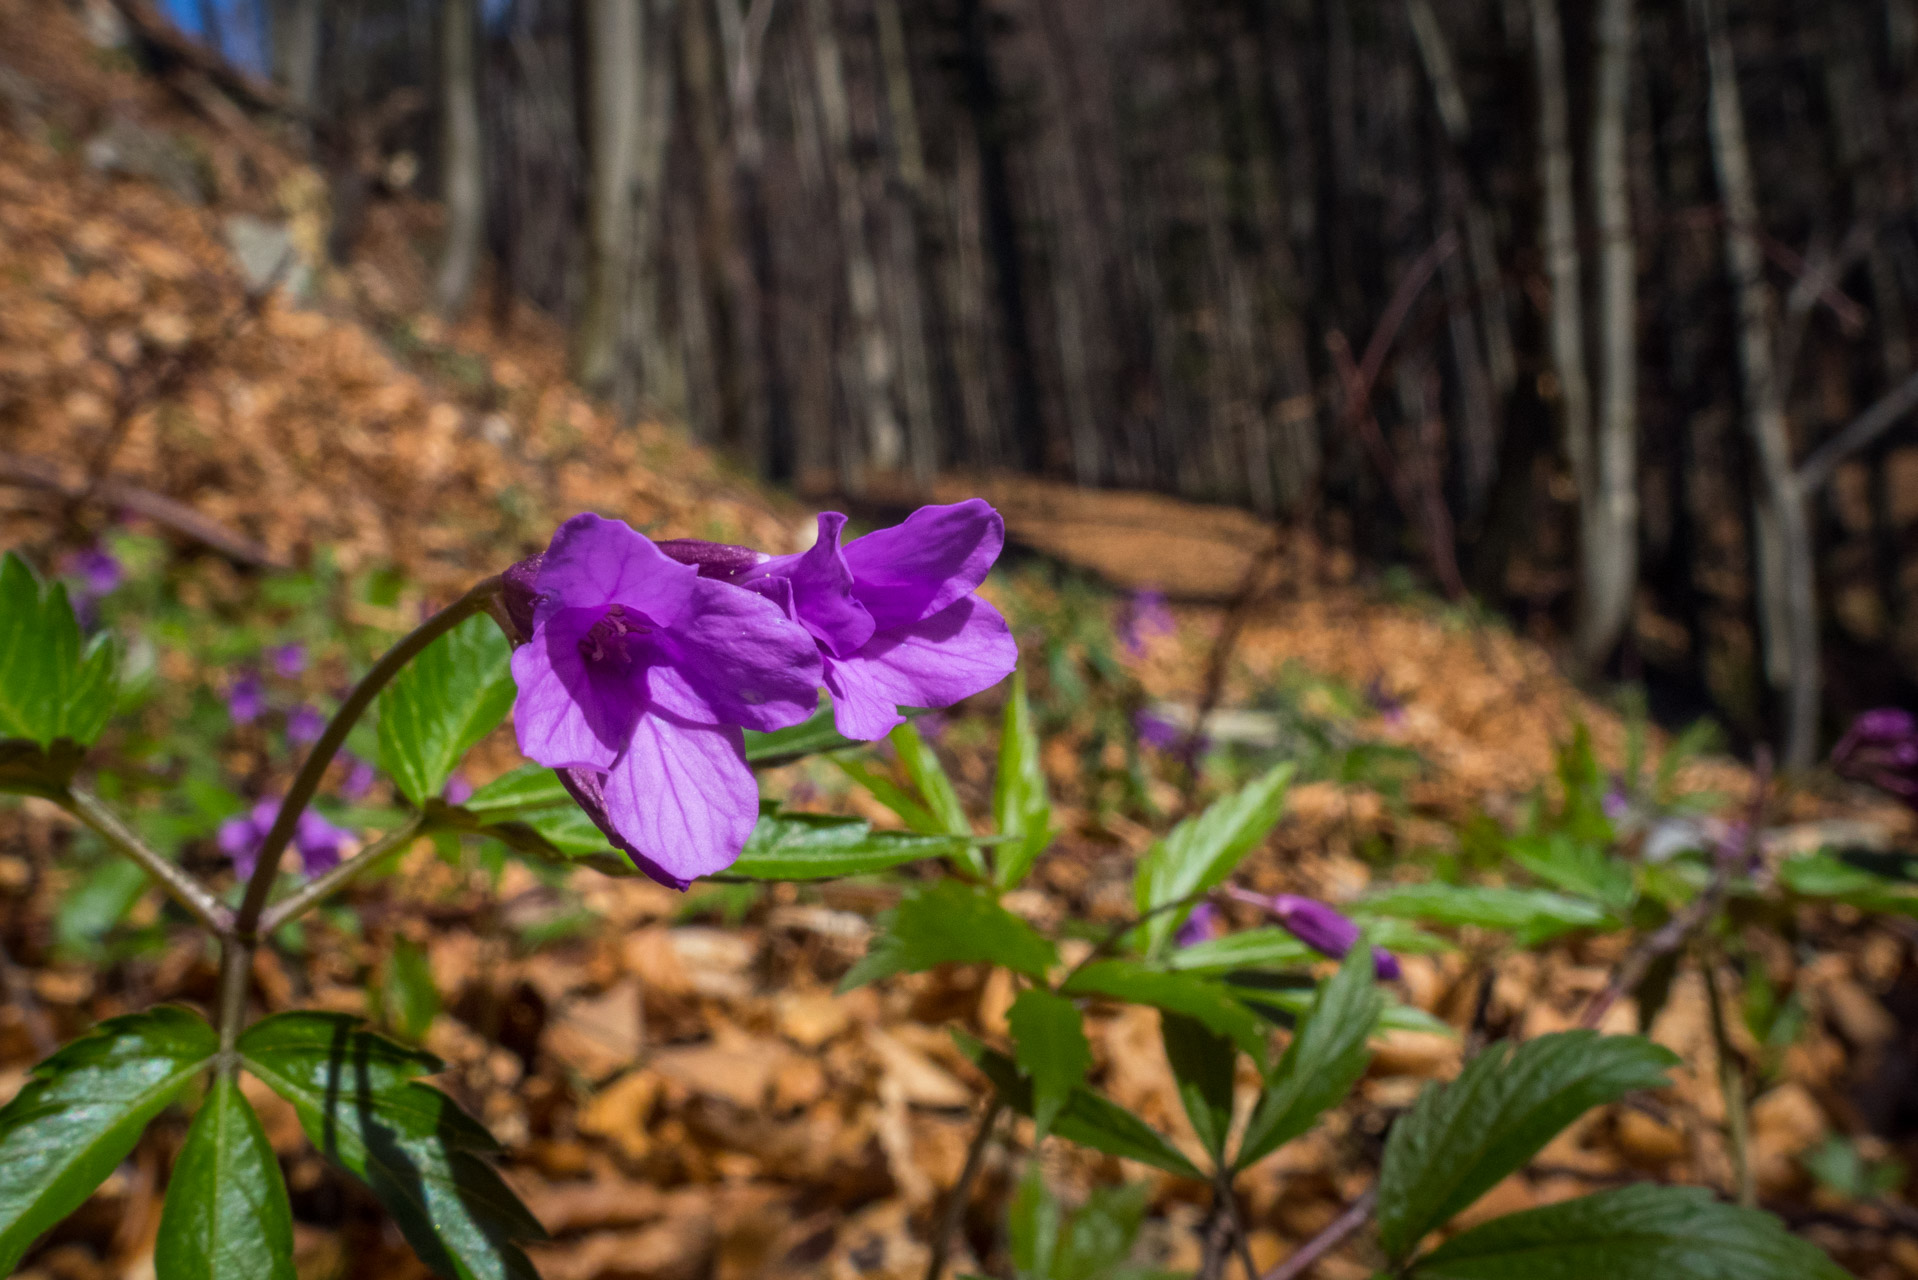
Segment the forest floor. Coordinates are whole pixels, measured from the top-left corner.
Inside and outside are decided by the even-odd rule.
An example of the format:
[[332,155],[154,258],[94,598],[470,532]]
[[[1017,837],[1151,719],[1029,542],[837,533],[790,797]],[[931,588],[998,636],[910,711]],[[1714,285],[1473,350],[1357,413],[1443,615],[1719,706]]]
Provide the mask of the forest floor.
[[[162,552],[148,573],[182,603],[225,618],[273,607],[275,581],[393,579],[394,592],[347,600],[342,625],[386,627],[541,545],[559,518],[594,508],[651,532],[793,549],[809,537],[811,510],[751,483],[665,425],[625,426],[566,381],[562,334],[529,312],[448,331],[420,311],[432,211],[415,200],[375,202],[351,267],[320,269],[324,186],[202,77],[145,75],[89,44],[64,5],[0,0],[0,541],[43,564],[128,529]],[[868,884],[689,896],[580,869],[559,887],[512,863],[498,878],[421,845],[393,876],[354,891],[354,922],[315,925],[303,950],[262,952],[257,1002],[369,1013],[389,1024],[395,955],[423,955],[439,996],[413,1028],[449,1065],[442,1081],[504,1140],[506,1173],[554,1238],[532,1251],[547,1280],[920,1276],[941,1195],[955,1181],[985,1088],[942,1028],[1002,1039],[1011,989],[962,967],[833,995],[890,892]],[[1402,776],[1321,777],[1295,789],[1284,823],[1241,873],[1247,885],[1342,900],[1458,850],[1476,822],[1514,823],[1580,725],[1609,769],[1630,752],[1630,719],[1577,690],[1539,645],[1428,599],[1391,600],[1337,557],[1288,548],[1237,640],[1220,702],[1406,752]],[[982,493],[1004,508],[1020,556],[990,587],[1015,622],[1053,732],[1045,758],[1064,836],[1016,907],[1037,918],[1123,914],[1131,865],[1180,804],[1175,761],[1154,757],[1125,784],[1128,753],[1077,699],[1103,698],[1123,717],[1151,703],[1197,706],[1228,605],[1273,533],[1244,513],[986,477],[944,482],[934,498]],[[1918,1212],[1899,1193],[1848,1197],[1815,1180],[1802,1159],[1837,1135],[1867,1164],[1918,1158],[1910,1096],[1918,1071],[1918,930],[1839,907],[1806,914],[1796,941],[1765,950],[1768,980],[1799,1003],[1803,1027],[1759,1075],[1750,1158],[1760,1196],[1869,1280],[1918,1276]],[[1529,1036],[1571,1025],[1625,951],[1624,937],[1580,938],[1523,951],[1468,932],[1451,951],[1408,957],[1404,997],[1454,1032],[1389,1032],[1353,1102],[1243,1180],[1254,1259],[1270,1267],[1369,1184],[1385,1119],[1458,1065],[1467,1028]],[[66,925],[87,875],[67,863],[75,833],[57,810],[34,802],[1,809],[0,1099],[54,1041],[152,999],[209,1003],[216,973],[198,937],[173,931],[115,950],[111,928],[77,948]],[[1704,981],[1686,971],[1650,1031],[1685,1059],[1666,1094],[1593,1113],[1472,1211],[1485,1216],[1638,1177],[1733,1185]],[[302,1276],[407,1276],[420,1268],[374,1204],[318,1161],[286,1106],[255,1092],[294,1193]],[[20,1274],[67,1280],[149,1275],[163,1177],[184,1125],[168,1119]],[[1092,1021],[1101,1088],[1184,1143],[1192,1140],[1148,1010],[1130,1009]],[[1154,1185],[1145,1253],[1166,1267],[1192,1266],[1206,1188],[1053,1143],[1042,1154],[1061,1188],[1142,1177]],[[1771,798],[1781,847],[1846,837],[1911,846],[1908,813],[1816,779]],[[287,225],[309,296],[249,296],[227,241],[235,214]],[[989,1265],[1005,1198],[1031,1144],[1016,1126],[987,1155],[958,1261]],[[989,793],[994,695],[950,718],[941,746],[970,809]],[[891,818],[829,766],[800,765],[769,780],[789,798]],[[218,696],[232,653],[180,642],[153,657],[165,679]],[[1735,761],[1708,757],[1686,764],[1679,785],[1741,804],[1755,782]],[[219,763],[261,790],[289,763],[266,738],[242,738]],[[1124,644],[1128,588],[1171,592],[1173,627]],[[1374,1260],[1360,1243],[1320,1265],[1324,1280],[1362,1280]],[[342,660],[319,660],[292,691],[322,698],[345,678]],[[483,745],[472,781],[515,765],[509,729]],[[1735,1050],[1754,1063],[1768,1052],[1735,1020]],[[127,909],[128,929],[154,924],[152,897]],[[1636,1027],[1629,1000],[1604,1025]],[[119,137],[118,166],[94,143]]]

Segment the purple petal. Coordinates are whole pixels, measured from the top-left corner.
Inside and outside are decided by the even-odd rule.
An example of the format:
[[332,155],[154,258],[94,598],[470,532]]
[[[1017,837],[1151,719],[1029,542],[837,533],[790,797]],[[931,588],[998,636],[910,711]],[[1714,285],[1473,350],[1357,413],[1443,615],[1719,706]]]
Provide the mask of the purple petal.
[[346,849],[354,842],[351,834],[329,822],[315,810],[308,808],[301,813],[295,827],[294,845],[301,858],[304,871],[309,877],[319,875],[339,864]]
[[752,591],[708,580],[697,580],[681,622],[657,638],[662,659],[646,672],[653,705],[692,723],[737,725],[767,731],[803,722],[816,711],[821,659],[811,636],[787,618],[773,602]]
[[787,610],[832,656],[849,656],[871,639],[876,628],[872,615],[854,597],[855,582],[852,571],[840,547],[840,538],[848,517],[836,512],[825,512],[818,516],[818,537],[813,547],[802,553],[770,559],[740,581],[744,585],[765,578],[784,578],[791,587],[791,604]]
[[517,646],[527,643],[535,628],[534,615],[539,599],[538,578],[546,556],[544,552],[512,564],[502,575],[500,601],[510,627],[506,627],[509,641]]
[[655,542],[660,551],[677,562],[693,566],[703,578],[732,582],[770,560],[767,554],[748,547],[690,539],[676,539]]
[[259,680],[251,674],[240,676],[230,687],[227,696],[227,706],[230,719],[236,725],[248,724],[259,718],[264,709],[264,696]]
[[638,851],[641,869],[657,880],[683,889],[695,878],[721,871],[735,861],[758,819],[759,792],[753,775],[745,760],[740,729],[687,725],[656,714],[640,719],[627,752],[606,776],[603,793],[608,822]]
[[351,761],[349,770],[340,787],[340,795],[350,801],[357,802],[365,797],[371,790],[377,779],[377,772],[371,764],[364,760],[348,756]]
[[868,534],[844,545],[843,554],[855,578],[854,597],[868,609],[878,630],[884,632],[930,617],[977,589],[1004,547],[1004,524],[998,513],[981,499],[951,505],[922,507],[898,526]]
[[592,609],[568,609],[550,616],[537,627],[530,642],[514,650],[511,665],[518,692],[512,716],[521,753],[550,768],[609,769],[623,748],[643,707],[643,686],[628,673],[595,671],[582,657],[579,645],[598,618]]
[[1175,945],[1182,948],[1219,937],[1223,931],[1223,924],[1216,906],[1210,902],[1199,902],[1173,936]]
[[291,742],[304,745],[317,741],[324,731],[327,719],[316,709],[304,704],[293,709],[288,715],[286,729],[287,737]]
[[465,804],[472,796],[475,789],[469,780],[460,771],[455,770],[448,778],[442,790],[442,797],[448,805],[457,806]]
[[125,574],[123,564],[110,552],[96,546],[75,555],[70,562],[71,571],[78,577],[82,595],[93,601],[115,591],[124,582]]
[[303,645],[294,642],[270,650],[269,657],[275,672],[282,677],[290,679],[299,675],[305,671],[307,664],[307,655]]
[[[868,707],[879,705],[942,708],[989,688],[1010,674],[1017,662],[1017,647],[1002,616],[987,602],[967,595],[933,616],[910,626],[879,633],[853,657],[829,663],[827,686],[835,695],[835,724],[847,737],[871,739]],[[843,699],[850,707],[843,717],[838,709]]]
[[588,513],[573,517],[558,529],[543,559],[536,582],[539,598],[533,615],[536,626],[562,609],[600,609],[615,603],[640,613],[655,627],[669,627],[676,623],[690,602],[696,571],[665,556],[652,542],[623,523]]
[[[1230,891],[1237,899],[1262,906],[1273,914],[1281,926],[1314,950],[1334,959],[1343,959],[1363,933],[1358,924],[1327,904],[1299,895],[1281,894],[1268,898],[1235,889]],[[1379,947],[1373,947],[1374,975],[1381,980],[1397,980],[1403,970],[1394,955]]]

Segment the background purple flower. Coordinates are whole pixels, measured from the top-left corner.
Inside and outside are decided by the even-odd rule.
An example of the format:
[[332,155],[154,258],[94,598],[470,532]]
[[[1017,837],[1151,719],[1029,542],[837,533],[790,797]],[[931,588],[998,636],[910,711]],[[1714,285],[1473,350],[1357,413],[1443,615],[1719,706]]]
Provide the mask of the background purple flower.
[[820,514],[818,539],[809,551],[769,560],[739,577],[738,582],[775,600],[817,643],[838,731],[853,739],[875,740],[903,722],[899,707],[944,708],[1000,682],[1017,664],[1017,647],[1002,616],[974,593],[998,557],[1004,541],[1003,520],[989,504],[975,498],[959,504],[922,507],[901,524],[840,544],[847,517],[834,511]]
[[[1140,741],[1148,746],[1167,751],[1179,749],[1184,743],[1187,731],[1163,714],[1150,708],[1143,708],[1134,714],[1134,728]],[[1200,739],[1200,750],[1204,750],[1204,740]]]
[[758,788],[743,755],[742,726],[767,731],[803,722],[816,708],[820,661],[812,639],[759,594],[701,577],[625,524],[584,513],[564,523],[532,573],[509,574],[508,615],[529,637],[512,655],[518,692],[513,718],[522,753],[556,771],[590,817],[647,874],[676,888],[732,864],[758,818]]
[[108,550],[96,545],[73,555],[68,563],[68,571],[77,581],[76,598],[93,602],[117,590],[124,582],[126,574],[122,562]]
[[229,717],[235,725],[249,724],[258,719],[265,707],[263,688],[257,677],[251,674],[245,674],[235,680],[229,688],[226,701]]
[[1122,610],[1120,630],[1120,640],[1127,652],[1135,657],[1143,656],[1150,638],[1157,636],[1173,634],[1176,630],[1176,622],[1168,607],[1163,592],[1149,588],[1134,592]]
[[448,778],[442,790],[442,797],[448,805],[457,806],[465,804],[473,795],[475,788],[462,772],[455,770]]
[[1895,708],[1879,708],[1861,714],[1833,750],[1830,760],[1841,775],[1871,784],[1913,807],[1918,809],[1918,719],[1909,712]]
[[[1288,894],[1265,896],[1234,887],[1226,890],[1235,899],[1263,908],[1274,916],[1278,924],[1314,950],[1334,959],[1342,959],[1361,938],[1362,930],[1358,924],[1329,905],[1310,898]],[[1397,958],[1382,948],[1374,946],[1373,953],[1375,976],[1381,980],[1397,980],[1403,972]]]
[[1390,726],[1397,726],[1404,721],[1405,702],[1389,691],[1381,678],[1375,677],[1367,683],[1364,692],[1368,702],[1383,721]]
[[307,657],[305,647],[297,641],[269,649],[269,659],[274,670],[281,677],[290,679],[296,677],[305,671],[307,664]]
[[[268,798],[260,800],[248,813],[229,819],[220,825],[216,838],[217,845],[231,860],[240,879],[250,879],[255,871],[259,852],[281,807],[280,800]],[[353,842],[352,834],[329,822],[313,808],[301,812],[295,826],[293,845],[307,876],[319,875],[337,865]]]
[[352,802],[359,802],[370,792],[377,779],[377,772],[369,762],[346,753],[342,753],[350,763],[347,774],[340,787],[340,796]]
[[286,732],[289,741],[301,745],[308,745],[318,740],[326,727],[326,717],[311,705],[302,704],[292,709],[287,715]]
[[1210,902],[1203,901],[1196,905],[1174,935],[1174,945],[1183,948],[1218,937],[1224,932],[1224,925],[1217,907]]

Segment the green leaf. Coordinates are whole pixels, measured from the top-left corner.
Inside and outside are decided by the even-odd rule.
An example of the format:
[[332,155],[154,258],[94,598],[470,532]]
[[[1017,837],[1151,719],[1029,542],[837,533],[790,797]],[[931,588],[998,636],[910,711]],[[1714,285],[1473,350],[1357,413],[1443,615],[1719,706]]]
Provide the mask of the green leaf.
[[1027,988],[1017,996],[1007,1015],[1020,1069],[1033,1081],[1033,1116],[1037,1132],[1036,1141],[1043,1140],[1074,1089],[1083,1086],[1093,1059],[1077,1006],[1070,1000],[1042,988]]
[[1645,1280],[1847,1280],[1848,1274],[1811,1243],[1794,1236],[1771,1214],[1719,1203],[1704,1189],[1635,1184],[1497,1218],[1456,1237],[1417,1261],[1409,1274],[1412,1280],[1613,1280],[1639,1276]]
[[988,963],[1000,965],[1042,981],[1057,958],[1054,945],[1036,932],[1027,922],[1001,907],[989,892],[950,879],[910,891],[896,908],[887,933],[874,943],[888,947],[897,966],[889,972],[917,972],[945,963]]
[[381,1201],[427,1268],[458,1280],[538,1280],[517,1240],[544,1238],[543,1229],[482,1156],[498,1148],[488,1133],[444,1094],[413,1079],[442,1069],[438,1059],[364,1030],[354,1018],[336,1014],[290,1013],[266,1018],[243,1033],[239,1046],[246,1068],[291,1102],[309,1139],[328,1158],[365,1183]]
[[1021,1277],[1030,1277],[1034,1280],[1051,1280],[1061,1229],[1061,1206],[1046,1186],[1038,1160],[1029,1161],[1008,1211],[1008,1243],[1013,1265]]
[[750,764],[766,767],[789,762],[807,756],[866,745],[846,738],[834,729],[834,714],[830,703],[826,703],[802,724],[771,732],[744,731],[745,757]]
[[1177,972],[1223,973],[1236,970],[1277,968],[1282,969],[1308,967],[1323,958],[1288,932],[1275,926],[1265,926],[1226,935],[1172,950],[1163,957],[1164,966]]
[[[1199,1170],[1177,1148],[1138,1117],[1086,1088],[1075,1089],[1053,1124],[1053,1135],[1112,1155],[1141,1162],[1181,1176],[1204,1180]],[[955,1031],[954,1039],[993,1084],[1001,1099],[1019,1115],[1033,1116],[1032,1086],[1009,1057]]]
[[80,1205],[133,1148],[149,1121],[171,1102],[218,1051],[217,1035],[197,1014],[174,1006],[160,1006],[146,1012],[107,1020],[36,1066],[24,1087],[0,1113],[0,1220],[0,1274],[10,1274],[34,1240]]
[[726,871],[728,875],[771,880],[816,880],[879,872],[922,859],[948,856],[964,846],[964,842],[949,836],[876,831],[863,819],[807,813],[774,812],[761,815],[739,859]]
[[[1282,814],[1286,790],[1295,770],[1290,762],[1281,764],[1238,791],[1216,801],[1203,812],[1181,822],[1143,856],[1135,874],[1135,900],[1141,915],[1221,883],[1245,856],[1263,840]],[[1159,912],[1142,926],[1148,955],[1161,951],[1190,909]]]
[[899,817],[911,831],[924,834],[946,834],[946,825],[904,787],[897,784],[866,761],[839,759],[833,762],[851,779],[868,790],[883,805]]
[[1342,1100],[1363,1073],[1370,1057],[1366,1047],[1385,1001],[1374,980],[1369,941],[1352,947],[1337,973],[1320,986],[1311,1006],[1269,1079],[1240,1144],[1234,1167],[1245,1168],[1309,1130],[1325,1111]]
[[154,1250],[157,1280],[295,1280],[291,1208],[280,1167],[259,1119],[231,1077],[219,1076],[193,1121],[173,1168]]
[[1162,1042],[1184,1107],[1198,1137],[1215,1162],[1222,1162],[1233,1119],[1236,1048],[1230,1037],[1216,1033],[1194,1018],[1174,1013],[1161,1014]]
[[1142,1226],[1150,1188],[1144,1181],[1095,1188],[1064,1230],[1053,1275],[1056,1280],[1117,1280],[1122,1263],[1130,1252]]
[[23,559],[10,551],[0,558],[0,739],[22,739],[49,751],[63,739],[85,748],[98,737],[112,711],[116,687],[117,654],[105,633],[85,644],[62,583],[43,586]]
[[1594,901],[1616,913],[1628,913],[1637,896],[1631,865],[1599,845],[1575,840],[1569,833],[1561,831],[1543,835],[1513,837],[1508,846],[1509,855],[1535,877],[1567,893]]
[[[927,832],[971,836],[972,828],[949,778],[930,745],[925,742],[910,722],[892,730],[889,737],[901,764],[923,799],[926,809],[937,826]],[[983,878],[987,873],[986,859],[977,849],[970,849],[964,863],[970,871]]]
[[995,882],[1004,890],[1020,884],[1050,840],[1051,803],[1041,761],[1041,748],[1028,698],[1023,670],[1015,670],[1006,707],[993,798],[993,811],[999,834],[1014,838],[996,850]]
[[476,614],[436,640],[404,667],[380,695],[378,731],[381,765],[415,807],[437,798],[465,752],[501,722],[512,704],[516,690],[510,670],[511,645],[490,618]]
[[60,739],[49,749],[43,749],[36,743],[21,739],[0,739],[0,792],[33,795],[55,800],[61,799],[84,758],[84,749],[70,740]]
[[1602,927],[1614,922],[1604,908],[1584,900],[1545,890],[1480,886],[1464,887],[1434,882],[1399,886],[1366,896],[1357,905],[1371,914],[1419,920],[1447,926],[1473,926],[1515,933],[1520,946],[1532,946],[1573,929]]
[[1097,995],[1124,1002],[1148,1005],[1195,1019],[1215,1034],[1226,1036],[1263,1067],[1267,1040],[1258,1018],[1224,984],[1192,974],[1161,971],[1134,960],[1114,959],[1090,963],[1073,974],[1061,988],[1062,994]]
[[1825,851],[1788,859],[1779,866],[1779,879],[1790,891],[1804,897],[1839,901],[1869,911],[1918,916],[1918,894],[1908,885],[1852,864]]
[[1451,1084],[1428,1084],[1410,1111],[1395,1124],[1387,1144],[1380,1179],[1378,1217],[1382,1245],[1394,1262],[1407,1258],[1420,1241],[1532,1158],[1548,1141],[1584,1112],[1635,1091],[1668,1085],[1665,1073],[1680,1060],[1665,1048],[1637,1036],[1604,1036],[1594,1031],[1578,1030],[1541,1036],[1514,1049],[1508,1044],[1493,1045],[1474,1058]]
[[386,964],[379,994],[389,1024],[402,1035],[411,1040],[422,1039],[441,1008],[441,1000],[424,950],[405,937],[395,939]]
[[526,764],[477,789],[461,808],[474,816],[489,817],[554,807],[571,806],[575,803],[560,781],[555,771],[536,764]]

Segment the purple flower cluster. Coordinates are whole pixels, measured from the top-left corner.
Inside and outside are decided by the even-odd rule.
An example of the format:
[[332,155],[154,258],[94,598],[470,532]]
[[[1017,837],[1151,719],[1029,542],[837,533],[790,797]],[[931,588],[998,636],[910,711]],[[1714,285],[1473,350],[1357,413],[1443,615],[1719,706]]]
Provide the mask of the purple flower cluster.
[[1832,765],[1844,776],[1869,783],[1918,810],[1918,720],[1910,712],[1895,708],[1880,708],[1860,714],[1832,752]]
[[758,818],[758,790],[743,753],[742,729],[770,731],[801,723],[813,713],[821,684],[833,695],[835,726],[849,738],[873,741],[904,721],[900,707],[945,707],[1003,680],[1016,663],[1016,647],[1001,615],[975,594],[1003,545],[1003,522],[987,503],[976,501],[920,509],[899,526],[843,542],[845,515],[822,513],[816,545],[802,553],[774,558],[744,547],[696,541],[653,542],[622,522],[584,513],[562,524],[545,553],[508,570],[504,600],[521,642],[512,659],[519,691],[513,718],[522,753],[553,769],[601,830],[649,876],[678,888],[733,863]]
[[[1310,948],[1334,959],[1343,959],[1363,935],[1359,924],[1327,904],[1311,898],[1288,894],[1265,896],[1234,887],[1226,890],[1236,900],[1262,908],[1272,914],[1279,925]],[[1373,953],[1375,976],[1381,980],[1395,980],[1403,975],[1398,959],[1383,948],[1374,946]]]
[[1174,634],[1177,624],[1169,609],[1163,592],[1148,588],[1133,593],[1123,610],[1119,632],[1122,645],[1128,654],[1136,658],[1145,655],[1151,637]]
[[[280,810],[280,801],[269,798],[259,801],[249,812],[223,822],[217,834],[217,845],[231,860],[241,879],[251,879],[259,851]],[[337,865],[353,841],[351,834],[333,825],[311,807],[301,812],[296,824],[293,843],[307,876],[316,876]]]

